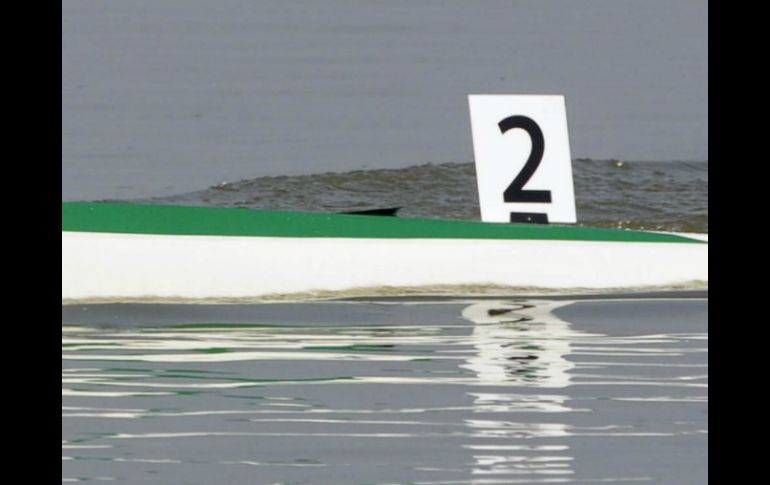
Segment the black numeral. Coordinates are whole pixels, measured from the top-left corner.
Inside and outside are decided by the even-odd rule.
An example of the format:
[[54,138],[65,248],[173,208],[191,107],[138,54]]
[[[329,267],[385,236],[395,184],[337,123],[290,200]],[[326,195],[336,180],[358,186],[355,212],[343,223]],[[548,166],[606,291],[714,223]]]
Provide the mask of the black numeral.
[[[523,168],[503,193],[504,202],[535,203],[548,203],[552,202],[551,191],[547,190],[525,190],[524,187],[536,171],[543,157],[545,145],[544,137],[542,131],[536,122],[529,117],[518,115],[505,118],[498,123],[502,134],[516,128],[520,128],[526,131],[530,137],[532,145],[530,154]],[[547,223],[548,219],[547,214],[517,213],[511,213],[511,222],[524,222]]]

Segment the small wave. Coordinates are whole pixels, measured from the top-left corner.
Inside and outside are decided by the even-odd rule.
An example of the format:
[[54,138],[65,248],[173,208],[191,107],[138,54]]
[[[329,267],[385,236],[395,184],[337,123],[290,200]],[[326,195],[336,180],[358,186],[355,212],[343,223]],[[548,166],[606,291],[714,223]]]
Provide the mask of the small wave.
[[[205,190],[178,195],[144,200],[144,202],[225,207],[243,207],[276,210],[303,210],[333,212],[343,212],[388,207],[402,207],[400,215],[431,218],[476,220],[480,218],[475,168],[474,163],[426,164],[397,169],[362,170],[340,173],[325,173],[310,175],[266,177],[217,184]],[[615,160],[577,159],[573,164],[578,223],[586,226],[704,233],[708,233],[708,162],[634,162]]]

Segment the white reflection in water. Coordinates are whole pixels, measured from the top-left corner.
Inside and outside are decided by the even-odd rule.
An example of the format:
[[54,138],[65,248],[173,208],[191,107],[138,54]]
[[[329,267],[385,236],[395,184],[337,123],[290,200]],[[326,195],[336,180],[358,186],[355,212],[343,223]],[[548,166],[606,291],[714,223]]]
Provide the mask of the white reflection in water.
[[484,302],[469,306],[462,312],[463,317],[475,323],[470,339],[477,353],[462,366],[475,372],[479,380],[485,383],[509,382],[522,386],[549,387],[564,387],[570,383],[569,371],[574,368],[574,364],[566,360],[565,356],[570,353],[571,342],[578,335],[587,335],[572,330],[568,323],[553,315],[552,311],[571,302],[551,302],[544,301],[535,303]]
[[[570,384],[570,371],[576,366],[565,358],[570,352],[571,342],[578,333],[571,329],[568,323],[555,316],[552,311],[566,303],[542,301],[521,303],[497,301],[472,304],[462,312],[463,317],[475,323],[470,340],[477,352],[460,367],[473,371],[481,383],[495,386],[504,383],[537,388],[563,388]],[[464,446],[474,451],[471,473],[473,484],[490,483],[477,478],[489,476],[510,476],[573,475],[570,465],[572,458],[566,454],[568,446],[564,444],[519,455],[511,455],[510,439],[553,438],[568,436],[567,426],[563,423],[529,422],[514,422],[486,419],[466,419],[466,423],[475,442]],[[562,413],[576,411],[568,405],[569,396],[557,394],[469,393],[474,403],[474,412],[480,414],[521,412]],[[496,442],[479,444],[478,439],[496,439]],[[562,454],[551,454],[558,449]]]

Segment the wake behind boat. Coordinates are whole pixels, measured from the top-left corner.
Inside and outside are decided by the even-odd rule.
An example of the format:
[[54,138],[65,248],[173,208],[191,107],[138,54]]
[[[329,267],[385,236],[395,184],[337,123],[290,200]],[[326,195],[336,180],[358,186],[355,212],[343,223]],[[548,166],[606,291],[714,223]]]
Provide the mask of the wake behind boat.
[[71,202],[62,204],[62,302],[101,301],[263,299],[278,295],[348,292],[373,293],[377,288],[428,293],[437,287],[496,287],[553,290],[595,290],[706,285],[708,278],[708,235],[682,235],[652,232],[534,224],[516,224],[226,208]]

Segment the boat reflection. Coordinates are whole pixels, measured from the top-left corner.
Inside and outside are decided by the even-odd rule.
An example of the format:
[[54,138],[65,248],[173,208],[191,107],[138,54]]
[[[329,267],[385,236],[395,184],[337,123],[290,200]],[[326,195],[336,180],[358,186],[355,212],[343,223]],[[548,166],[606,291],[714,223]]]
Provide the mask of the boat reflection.
[[[568,396],[556,393],[540,394],[536,390],[564,388],[570,384],[570,372],[576,365],[567,359],[572,341],[584,333],[573,330],[568,323],[557,317],[552,311],[571,302],[535,301],[486,301],[473,304],[463,310],[462,316],[475,324],[470,339],[475,351],[461,367],[475,373],[479,385],[489,385],[495,392],[468,392],[473,401],[473,418],[464,420],[473,440],[463,446],[473,452],[473,463],[470,470],[472,484],[509,483],[538,481],[538,477],[567,477],[574,474],[570,466],[572,458],[567,444],[557,439],[569,436],[567,424],[539,419],[540,413],[565,413],[578,411],[570,406]],[[515,388],[517,392],[500,392],[508,388]],[[534,439],[537,444],[529,444]]]

